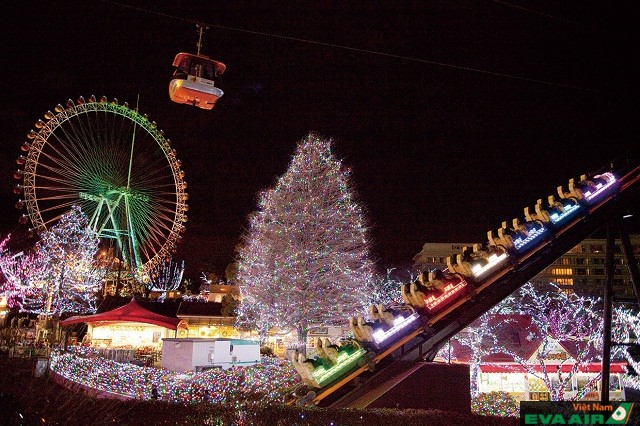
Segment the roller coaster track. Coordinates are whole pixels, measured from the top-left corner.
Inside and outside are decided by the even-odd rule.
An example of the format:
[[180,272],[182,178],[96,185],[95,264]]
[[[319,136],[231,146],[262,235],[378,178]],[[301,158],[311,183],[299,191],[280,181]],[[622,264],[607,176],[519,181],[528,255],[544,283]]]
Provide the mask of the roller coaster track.
[[[360,366],[327,386],[317,390],[307,403],[325,407],[364,407],[385,389],[385,385],[409,373],[417,361],[432,361],[437,352],[449,339],[545,269],[553,262],[609,222],[620,218],[632,203],[640,199],[640,165],[636,164],[614,172],[618,178],[618,187],[597,203],[588,206],[586,214],[578,216],[522,256],[510,258],[510,262],[495,274],[481,282],[475,289],[475,297],[458,300],[433,316],[420,317],[420,326],[371,358],[367,364]],[[632,278],[636,295],[640,295],[637,282]]]

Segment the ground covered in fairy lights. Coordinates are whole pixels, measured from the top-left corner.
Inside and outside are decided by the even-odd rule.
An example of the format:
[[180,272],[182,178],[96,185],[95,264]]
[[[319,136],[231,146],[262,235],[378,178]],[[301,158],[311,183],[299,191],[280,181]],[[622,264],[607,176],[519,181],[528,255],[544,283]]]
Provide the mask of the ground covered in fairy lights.
[[[369,426],[373,425],[400,426],[446,425],[453,426],[516,426],[520,419],[447,412],[435,410],[359,409],[326,409],[311,407],[288,406],[280,403],[261,403],[238,405],[239,401],[233,399],[246,395],[276,395],[280,392],[251,391],[259,383],[230,371],[227,378],[244,377],[245,381],[238,384],[229,383],[219,389],[229,389],[225,396],[227,403],[178,403],[182,398],[172,399],[167,392],[165,400],[130,399],[126,400],[99,398],[60,386],[48,375],[35,377],[36,360],[25,358],[9,358],[6,352],[0,352],[0,424],[10,426],[53,425],[76,426],[111,425],[128,426],[153,425],[276,426]],[[130,376],[136,372],[141,373],[147,370],[138,368],[117,379],[112,378],[113,370],[97,383],[110,384],[139,378]],[[105,366],[95,368],[81,363],[80,358],[91,359],[101,365],[102,360],[78,356],[75,369],[91,368],[94,374],[105,371]],[[170,375],[158,380],[168,383],[166,389],[182,389],[179,384],[171,384]],[[275,368],[262,365],[254,368],[262,372],[252,374],[255,380],[268,370]],[[73,364],[65,358],[57,360],[59,368]],[[284,363],[283,370],[286,374],[293,374]],[[184,377],[177,375],[175,379],[184,382]],[[230,390],[234,385],[245,389]]]
[[264,356],[261,363],[248,367],[238,367],[227,370],[213,369],[196,373],[177,373],[151,367],[142,367],[131,364],[121,363],[100,357],[93,349],[78,347],[67,353],[56,352],[52,354],[50,367],[52,371],[69,380],[91,388],[121,396],[142,400],[153,400],[152,388],[156,387],[158,394],[157,399],[176,403],[193,404],[204,402],[239,405],[255,402],[266,403],[281,403],[286,395],[301,381],[289,361]]

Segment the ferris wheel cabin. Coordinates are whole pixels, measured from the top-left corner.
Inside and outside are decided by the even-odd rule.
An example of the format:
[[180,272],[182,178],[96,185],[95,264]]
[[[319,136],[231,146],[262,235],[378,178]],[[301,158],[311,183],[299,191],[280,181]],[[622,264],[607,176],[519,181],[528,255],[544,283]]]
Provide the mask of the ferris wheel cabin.
[[211,110],[214,106],[217,100],[223,95],[223,91],[219,88],[215,86],[215,79],[221,76],[226,69],[226,65],[202,55],[197,55],[186,53],[178,53],[173,62],[173,66],[176,67],[169,86],[169,93],[172,101],[178,103],[192,105],[205,110]]

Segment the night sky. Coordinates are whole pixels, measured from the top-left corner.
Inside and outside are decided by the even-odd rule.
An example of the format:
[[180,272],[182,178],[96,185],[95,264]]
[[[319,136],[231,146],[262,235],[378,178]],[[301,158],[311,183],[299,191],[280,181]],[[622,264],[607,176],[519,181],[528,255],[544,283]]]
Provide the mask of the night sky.
[[[1,125],[0,230],[4,233],[18,229],[13,176],[21,143],[42,113],[71,98],[105,95],[133,105],[140,98],[139,111],[158,123],[177,150],[187,176],[190,210],[185,237],[177,252],[191,272],[224,268],[234,257],[234,248],[247,224],[247,215],[256,209],[257,194],[284,173],[297,142],[313,131],[334,140],[334,154],[352,169],[352,183],[371,225],[372,254],[381,267],[408,267],[425,242],[485,241],[487,230],[499,227],[502,221],[522,216],[522,208],[555,192],[556,187],[585,172],[596,172],[638,145],[638,16],[632,2],[538,1],[286,1],[103,1],[95,0],[52,2],[25,0],[3,8]],[[170,102],[168,92],[172,59],[179,51],[196,52],[196,21],[211,26],[204,35],[202,52],[228,65],[219,86],[226,92],[211,112]]]

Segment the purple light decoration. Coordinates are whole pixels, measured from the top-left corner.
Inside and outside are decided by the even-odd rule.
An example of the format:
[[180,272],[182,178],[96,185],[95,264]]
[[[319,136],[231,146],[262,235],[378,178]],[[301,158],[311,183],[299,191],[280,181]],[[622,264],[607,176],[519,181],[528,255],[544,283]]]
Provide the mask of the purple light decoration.
[[513,241],[515,248],[519,251],[527,245],[532,241],[540,236],[545,233],[546,229],[543,225],[537,229],[534,228],[528,232],[527,236],[524,239],[520,236],[514,239]]
[[372,336],[376,345],[379,345],[386,340],[396,335],[401,331],[406,329],[409,325],[414,323],[420,316],[416,311],[407,317],[399,316],[394,319],[394,324],[391,328],[386,331],[380,328],[373,333],[372,332]]
[[612,173],[608,172],[601,175],[594,176],[597,178],[605,179],[606,181],[605,183],[601,183],[596,184],[596,188],[595,191],[588,191],[584,193],[586,200],[590,201],[594,200],[597,196],[601,194],[614,184],[616,180],[615,176]]

